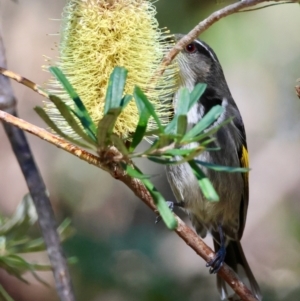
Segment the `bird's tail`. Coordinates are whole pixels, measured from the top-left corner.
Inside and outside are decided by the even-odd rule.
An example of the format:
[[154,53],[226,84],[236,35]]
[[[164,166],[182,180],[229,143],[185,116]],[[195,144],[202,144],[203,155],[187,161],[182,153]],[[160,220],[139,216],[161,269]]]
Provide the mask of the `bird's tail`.
[[[244,283],[249,287],[256,298],[261,301],[262,299],[259,286],[255,279],[244,254],[240,241],[230,241],[226,248],[226,252],[225,263],[233,269],[239,276]],[[241,300],[234,292],[230,287],[222,278],[217,275],[217,286],[222,300],[237,301]],[[219,244],[214,241],[215,252],[219,250]]]

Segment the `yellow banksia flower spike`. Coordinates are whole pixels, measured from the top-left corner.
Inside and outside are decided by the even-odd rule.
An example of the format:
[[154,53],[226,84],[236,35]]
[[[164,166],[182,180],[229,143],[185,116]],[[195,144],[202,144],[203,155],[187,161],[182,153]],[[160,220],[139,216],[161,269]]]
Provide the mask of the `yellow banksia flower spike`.
[[[82,100],[96,125],[103,116],[104,102],[109,76],[115,66],[125,67],[129,72],[125,89],[126,94],[132,94],[135,84],[141,88],[156,108],[158,113],[162,120],[168,121],[171,107],[171,98],[177,84],[176,76],[177,72],[176,62],[172,64],[160,78],[155,80],[154,76],[163,57],[172,45],[167,37],[171,37],[166,30],[160,30],[155,16],[156,10],[154,6],[150,1],[140,0],[69,0],[63,12],[63,23],[61,31],[61,39],[59,47],[59,58],[56,64],[64,73]],[[126,139],[130,133],[134,132],[139,118],[135,102],[131,101],[119,117],[115,127],[115,133]],[[64,132],[76,138],[76,135],[63,119],[53,104],[47,101],[45,108],[47,112]],[[50,93],[58,95],[68,105],[72,106],[72,102],[55,79],[50,79]]]

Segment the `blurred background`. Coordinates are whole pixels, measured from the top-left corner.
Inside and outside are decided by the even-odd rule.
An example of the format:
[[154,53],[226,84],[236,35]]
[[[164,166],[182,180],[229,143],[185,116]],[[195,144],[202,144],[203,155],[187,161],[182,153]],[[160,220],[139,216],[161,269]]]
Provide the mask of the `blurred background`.
[[[287,4],[252,12],[235,14],[220,21],[214,25],[201,36],[215,51],[223,67],[230,89],[243,117],[247,134],[250,157],[250,201],[246,226],[242,242],[247,258],[262,289],[264,300],[299,300],[300,290],[300,174],[299,170],[300,154],[300,103],[294,91],[296,79],[300,77],[300,6],[296,4]],[[78,233],[64,244],[67,255],[77,257],[79,262],[71,267],[71,273],[78,300],[93,301],[136,301],[219,300],[214,276],[209,275],[204,262],[175,234],[167,230],[162,223],[154,225],[155,215],[124,186],[104,172],[28,134],[32,150],[51,195],[52,202],[59,222],[69,215]],[[53,48],[60,38],[50,35],[59,31],[61,14],[65,1],[54,0],[50,1],[20,0],[16,3],[8,0],[0,0],[0,24],[5,41],[8,68],[40,84],[44,83],[50,75],[40,68],[45,64],[44,55],[54,58],[57,54]],[[167,27],[174,33],[186,33],[212,12],[230,3],[230,1],[161,0],[155,4],[158,12],[157,16],[161,27]],[[2,128],[0,127],[0,212],[10,216],[28,190]],[[26,285],[0,270],[0,282],[15,300],[57,300],[55,290],[45,287],[29,276],[30,286]],[[18,109],[20,117],[44,128],[43,123],[33,111],[33,107],[42,103],[43,98],[13,81],[14,92],[18,100]],[[152,163],[140,160],[139,165],[144,172],[153,175],[153,181],[168,200],[174,200],[162,168]],[[39,275],[53,286],[52,274],[44,272]],[[47,262],[46,253],[30,259],[36,262]],[[187,216],[179,213],[187,222]],[[211,245],[211,238],[206,238],[207,242]]]

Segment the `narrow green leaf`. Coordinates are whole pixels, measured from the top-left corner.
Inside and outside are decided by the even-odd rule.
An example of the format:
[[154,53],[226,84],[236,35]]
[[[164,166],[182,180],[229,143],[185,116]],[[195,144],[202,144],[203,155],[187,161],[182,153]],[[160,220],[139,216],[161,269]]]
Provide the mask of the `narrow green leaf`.
[[207,168],[220,172],[236,173],[237,172],[242,173],[246,173],[250,171],[250,169],[249,168],[235,167],[224,166],[210,163],[199,160],[194,160],[196,163],[201,165]]
[[113,108],[108,111],[99,122],[98,128],[97,131],[97,137],[98,145],[101,146],[105,146],[110,143],[110,138],[113,132],[113,129],[115,125],[116,121],[122,110],[122,109],[123,108],[119,107],[117,108]]
[[168,123],[164,130],[165,133],[168,134],[172,133],[176,133],[177,124],[178,116],[179,115],[175,115],[171,121],[172,122]]
[[183,140],[183,142],[198,135],[198,134],[202,132],[210,126],[221,114],[224,110],[223,106],[217,105],[213,107],[212,107],[208,113],[183,137],[182,142]]
[[145,136],[154,136],[152,135],[156,136],[159,135],[160,131],[161,130],[155,129],[151,130],[145,132]]
[[201,134],[183,141],[180,142],[187,144],[188,144],[192,142],[197,142],[205,139],[205,138],[213,136],[214,134],[220,130],[220,128],[224,127],[226,124],[230,123],[233,119],[234,118],[229,118],[222,122],[218,125],[212,128],[207,131],[206,131]]
[[20,277],[21,275],[21,274],[27,271],[31,272],[31,273],[36,280],[48,287],[49,287],[49,284],[47,283],[41,278],[39,276],[35,271],[34,266],[21,257],[17,255],[13,254],[11,254],[5,257],[8,265],[16,269],[20,272]]
[[177,135],[173,135],[162,133],[159,136],[159,138],[157,142],[158,142],[158,148],[163,148],[168,146],[175,140],[173,139],[181,138],[176,134]]
[[151,195],[159,213],[166,225],[170,230],[173,230],[177,228],[177,222],[173,214],[162,195],[160,193],[154,186],[149,179],[149,177],[145,177],[135,166],[136,169],[134,169],[128,165],[122,164],[127,173],[132,177],[140,179],[140,180],[145,186]]
[[154,107],[151,102],[150,102],[146,96],[139,87],[135,86],[134,91],[134,97],[136,101],[136,103],[143,102],[149,113],[154,119],[157,124],[158,128],[162,133],[163,131],[163,127],[155,111]]
[[137,168],[133,168],[130,166],[126,164],[122,163],[121,162],[122,167],[126,172],[128,175],[134,178],[141,179],[139,180],[151,178],[150,177],[149,175],[146,175],[140,172]]
[[1,296],[0,300],[4,299],[2,300],[4,301],[14,301],[13,298],[12,299],[2,286],[0,283],[0,298]]
[[50,71],[62,85],[74,102],[75,106],[75,114],[79,119],[83,127],[87,132],[88,135],[92,138],[96,139],[95,135],[96,133],[96,127],[90,116],[87,111],[83,103],[73,87],[72,86],[68,80],[59,68],[55,67],[50,67],[49,69]]
[[167,158],[159,156],[154,156],[150,155],[146,157],[149,159],[149,160],[159,164],[168,165],[173,165],[177,163],[177,161],[176,160],[172,160],[169,158]]
[[124,103],[128,103],[130,99],[128,101],[128,97],[127,97],[123,99],[123,94],[128,72],[124,67],[117,67],[119,66],[115,67],[110,76],[108,85],[105,99],[104,114],[105,115],[107,114],[109,110],[114,109],[120,107],[122,102]]
[[36,111],[36,112],[45,123],[55,132],[61,137],[76,145],[86,148],[92,148],[91,145],[86,144],[81,142],[81,141],[73,139],[74,138],[70,137],[60,130],[47,114],[44,110],[44,109],[38,106],[33,109]]
[[[178,99],[178,103],[180,106],[179,111],[177,106],[176,114],[171,121],[165,128],[165,133],[169,133],[176,132],[177,123],[178,115],[186,115],[188,112],[195,104],[200,98],[201,96],[204,92],[207,86],[206,84],[200,83],[195,86],[195,87],[191,93],[190,94],[186,88],[185,87],[179,96]],[[187,93],[189,93],[188,97]]]
[[185,115],[179,115],[177,121],[177,135],[179,136],[179,140],[181,140],[182,137],[186,134],[187,126],[187,116]]
[[206,176],[201,169],[194,160],[192,160],[188,162],[192,169],[194,174],[196,177],[198,181],[200,187],[204,195],[204,196],[208,201],[215,202],[219,201],[219,197],[213,186],[210,181]]
[[122,107],[123,110],[128,104],[131,100],[133,96],[131,95],[126,95],[122,98],[120,106]]
[[77,120],[74,117],[71,112],[71,108],[64,103],[60,98],[54,95],[49,95],[50,100],[51,100],[64,118],[70,126],[76,133],[76,134],[89,143],[96,146],[97,144],[95,138],[92,138],[84,131],[82,129],[78,124]]
[[174,230],[176,229],[178,225],[173,213],[172,212],[168,206],[165,199],[164,198],[161,194],[148,179],[141,180],[151,195],[156,205],[158,211],[162,219],[166,225],[170,230]]
[[190,98],[190,94],[187,88],[180,88],[178,96],[178,98],[176,106],[176,115],[185,115],[187,114],[189,110]]
[[168,150],[167,149],[164,153],[163,151],[163,155],[180,156],[184,156],[188,155],[192,153],[193,149],[172,149]]
[[203,146],[199,146],[195,148],[193,148],[191,153],[184,156],[183,156],[181,160],[179,160],[177,164],[180,164],[185,163],[191,160],[192,160],[197,157],[206,150],[204,149],[206,148],[201,147]]
[[72,99],[77,98],[78,96],[78,95],[73,87],[62,72],[58,67],[53,66],[49,68],[49,70],[62,85],[63,87]]
[[133,135],[132,141],[129,150],[131,152],[133,152],[137,146],[142,140],[144,138],[148,123],[150,116],[151,116],[149,111],[144,102],[139,99],[141,98],[135,98],[135,99],[139,114],[139,121],[136,129],[134,134]]
[[202,83],[198,83],[193,90],[190,95],[189,111],[192,107],[193,107],[195,103],[197,103],[202,95],[205,91],[207,87],[207,84]]
[[145,125],[140,124],[141,119],[138,124],[134,134],[133,133],[132,141],[130,145],[129,151],[131,154],[143,139],[145,135],[147,126],[147,124]]
[[[76,108],[76,110],[71,109],[71,111],[79,120],[82,126],[86,132],[89,137],[93,140],[96,141],[96,134],[95,136],[96,131],[96,127],[94,123],[91,119],[90,116],[87,111],[85,112],[83,112]],[[72,100],[75,101],[75,99]],[[78,99],[81,101],[79,98]]]
[[12,216],[3,223],[1,223],[0,228],[0,236],[4,236],[8,237],[9,236],[19,240],[20,238],[23,239],[27,232],[30,227],[37,221],[38,217],[31,197],[29,193],[25,195]]

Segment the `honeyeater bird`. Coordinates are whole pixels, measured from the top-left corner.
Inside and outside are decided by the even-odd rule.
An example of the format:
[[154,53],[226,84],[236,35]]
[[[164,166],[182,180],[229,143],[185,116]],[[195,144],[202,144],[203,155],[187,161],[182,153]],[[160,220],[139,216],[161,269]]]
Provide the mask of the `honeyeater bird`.
[[[261,301],[260,289],[246,260],[240,241],[242,237],[245,225],[249,198],[248,173],[236,173],[220,172],[209,169],[202,168],[204,172],[211,181],[219,196],[219,202],[211,202],[205,199],[189,164],[167,166],[167,176],[178,205],[188,213],[194,227],[199,235],[204,238],[208,232],[212,234],[216,253],[215,258],[208,263],[211,273],[217,273],[224,262],[230,266],[249,286],[255,296]],[[233,117],[232,121],[223,126],[214,134],[215,140],[211,145],[221,149],[217,151],[206,151],[200,154],[196,159],[215,164],[236,167],[248,167],[248,155],[246,137],[243,121],[237,106],[231,94],[224,76],[222,68],[215,53],[207,44],[200,40],[195,40],[181,51],[177,58],[180,76],[180,86],[192,91],[197,83],[207,83],[207,88],[196,104],[192,107],[187,116],[188,127],[193,128],[213,106],[220,105],[225,109],[211,127],[217,126],[226,119]],[[222,300],[240,300],[223,279],[217,276],[217,284]],[[177,91],[173,99],[173,106],[176,113]],[[176,40],[180,39],[183,35],[175,35]],[[191,147],[196,145],[187,145]]]

